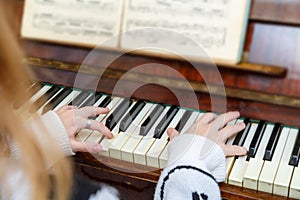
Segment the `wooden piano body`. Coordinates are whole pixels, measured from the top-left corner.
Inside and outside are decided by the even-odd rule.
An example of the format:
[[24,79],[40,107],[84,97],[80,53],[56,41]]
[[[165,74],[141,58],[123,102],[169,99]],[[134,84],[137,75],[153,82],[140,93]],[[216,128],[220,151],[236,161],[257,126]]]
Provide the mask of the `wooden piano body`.
[[[243,117],[265,120],[282,123],[288,125],[300,127],[300,17],[299,12],[300,2],[296,0],[291,1],[277,0],[253,0],[251,9],[244,50],[244,62],[237,66],[230,67],[222,65],[218,66],[226,88],[227,100],[227,110],[238,110]],[[159,169],[149,169],[149,173],[140,173],[140,169],[146,169],[142,166],[102,157],[95,157],[85,153],[78,153],[74,158],[76,172],[98,181],[105,182],[116,187],[120,191],[122,199],[152,199],[155,186],[160,173]],[[151,70],[138,73],[134,76],[155,77],[162,81],[168,80],[176,93],[186,97],[185,102],[189,105],[189,92],[173,83],[182,81],[179,77],[170,77],[162,71],[159,64],[165,64],[175,69],[193,84],[199,101],[199,107],[193,108],[207,111],[211,111],[211,99],[205,88],[205,84],[202,77],[197,75],[192,66],[183,61],[132,54],[126,54],[113,63],[102,78],[96,90],[110,94],[118,80],[125,72],[136,66],[147,63],[154,63]],[[82,62],[92,49],[75,46],[50,43],[21,39],[21,43],[28,59],[25,61],[35,70],[37,80],[69,86],[73,86],[78,65]],[[163,87],[156,84],[147,84],[140,88],[134,93],[133,97],[170,104],[178,104],[176,97],[167,87]],[[223,198],[228,199],[285,199],[284,197],[242,188],[226,184],[220,184]],[[85,81],[82,85],[86,89],[91,89],[91,84],[97,77],[93,70],[102,68],[101,63],[94,63],[96,67],[86,70]],[[17,17],[17,23],[20,24],[24,1],[12,1],[11,5]],[[287,72],[281,71],[277,74],[264,65],[273,65],[285,67]],[[116,52],[100,50],[104,58],[112,56]],[[135,84],[135,78],[126,81],[129,87]],[[210,68],[205,66],[201,69],[209,73]],[[126,91],[122,91],[119,96],[126,96]],[[105,161],[106,165],[100,164],[99,159]],[[209,77],[210,82],[214,83],[214,77]],[[221,110],[222,105],[214,111]],[[218,93],[213,96],[218,99]],[[260,68],[264,71],[255,71]],[[243,65],[249,66],[244,69]]]

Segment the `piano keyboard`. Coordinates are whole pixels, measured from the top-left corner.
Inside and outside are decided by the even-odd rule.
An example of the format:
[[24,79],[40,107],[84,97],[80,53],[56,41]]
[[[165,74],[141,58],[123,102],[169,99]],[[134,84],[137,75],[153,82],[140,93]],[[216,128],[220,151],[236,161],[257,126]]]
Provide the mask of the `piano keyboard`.
[[[56,110],[64,105],[74,105],[79,107],[90,106],[109,107],[110,111],[107,115],[103,114],[95,117],[92,119],[102,122],[110,129],[114,136],[114,139],[107,139],[100,132],[83,129],[77,134],[76,139],[80,141],[87,141],[100,143],[103,148],[101,155],[158,168],[162,168],[166,166],[168,137],[166,131],[169,126],[175,128],[180,132],[185,132],[198,119],[205,113],[203,112],[169,105],[165,105],[141,100],[136,101],[128,98],[115,97],[100,93],[78,89],[67,88],[62,86],[47,84],[42,84],[42,86],[30,99],[38,108],[37,112],[41,114],[50,110]],[[249,150],[248,155],[231,157],[227,158],[226,163],[226,182],[230,184],[298,199],[300,196],[300,169],[299,165],[300,143],[300,133],[298,128],[290,127],[280,124],[257,120],[240,118],[229,123],[232,124],[242,121],[246,124],[246,128],[234,137],[228,139],[227,144],[239,145],[245,147]]]

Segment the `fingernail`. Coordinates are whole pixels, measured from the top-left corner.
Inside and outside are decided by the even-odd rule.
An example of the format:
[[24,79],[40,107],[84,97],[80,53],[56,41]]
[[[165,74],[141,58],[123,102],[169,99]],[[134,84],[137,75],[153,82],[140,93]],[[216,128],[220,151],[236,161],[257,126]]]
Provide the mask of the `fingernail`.
[[167,130],[167,134],[170,134],[171,133],[171,129],[169,127]]
[[93,150],[94,150],[95,153],[97,153],[101,151],[102,149],[101,145],[95,145]]

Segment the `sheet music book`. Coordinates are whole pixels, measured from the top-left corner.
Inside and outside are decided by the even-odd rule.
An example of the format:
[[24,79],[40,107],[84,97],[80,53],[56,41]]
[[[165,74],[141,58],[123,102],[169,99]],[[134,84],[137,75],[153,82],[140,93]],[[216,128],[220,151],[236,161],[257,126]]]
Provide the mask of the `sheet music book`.
[[[101,44],[107,39],[119,34],[121,25],[121,16],[123,9],[123,0],[26,0],[25,3],[22,21],[21,36],[25,38],[37,39],[65,43],[88,46],[95,46],[95,44]],[[118,40],[109,43],[110,47],[118,48]]]
[[[251,0],[66,0],[62,1],[56,0],[26,0],[25,5],[21,33],[22,37],[66,43],[77,44],[92,46],[98,45],[114,36],[119,35],[114,42],[104,43],[108,46],[120,50],[135,50],[145,47],[159,47],[155,50],[148,51],[144,49],[145,54],[156,52],[162,56],[167,56],[173,53],[182,55],[188,58],[199,59],[199,47],[204,50],[208,57],[217,62],[236,63],[240,61],[243,51],[244,39],[246,31]],[[166,51],[161,50],[166,46]]]

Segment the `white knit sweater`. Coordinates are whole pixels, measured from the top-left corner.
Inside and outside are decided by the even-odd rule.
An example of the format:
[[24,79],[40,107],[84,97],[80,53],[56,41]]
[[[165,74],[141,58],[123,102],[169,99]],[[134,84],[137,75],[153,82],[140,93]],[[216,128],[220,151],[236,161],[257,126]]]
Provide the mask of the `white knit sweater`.
[[[217,182],[225,181],[225,156],[221,148],[213,142],[203,137],[192,134],[182,134],[173,139],[168,146],[168,165],[163,171],[157,185],[154,196],[154,200],[163,199],[188,199],[192,200],[205,199],[221,199],[219,187]],[[0,166],[7,171],[5,181],[0,183],[0,199],[5,199],[9,196],[2,186],[6,185],[5,189],[10,188],[13,192],[11,196],[13,200],[22,199],[31,199],[25,174],[18,170],[17,166],[10,166],[12,162],[1,162]],[[50,111],[43,115],[41,119],[49,132],[59,142],[61,150],[65,153],[66,156],[74,155],[70,146],[66,130],[55,111]],[[112,199],[118,199],[118,194],[113,188],[102,185],[100,190],[95,193],[90,195],[89,199],[94,200],[103,199],[107,200]],[[41,121],[36,121],[31,124],[35,132],[39,133],[39,127],[37,124]],[[20,155],[16,147],[12,146],[14,157],[19,159]],[[47,138],[39,138],[42,143],[48,143]],[[49,164],[53,164],[51,161]]]

